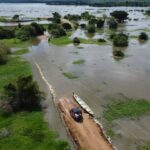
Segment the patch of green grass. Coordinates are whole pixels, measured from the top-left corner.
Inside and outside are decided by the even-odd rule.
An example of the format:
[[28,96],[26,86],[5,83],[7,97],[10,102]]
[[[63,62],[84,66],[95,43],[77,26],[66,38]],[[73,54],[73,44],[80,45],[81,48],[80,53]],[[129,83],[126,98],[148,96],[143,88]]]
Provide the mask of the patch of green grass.
[[19,56],[13,55],[9,55],[8,58],[8,60],[6,64],[4,65],[0,65],[0,91],[2,91],[3,87],[9,83],[12,82],[14,82],[19,76],[24,75],[29,75],[31,74],[31,70],[28,62],[23,61]]
[[128,118],[135,117],[139,117],[143,115],[148,114],[150,113],[150,102],[148,102],[145,100],[127,100],[123,102],[115,102],[107,107],[107,108],[104,112],[104,118],[109,122],[111,122],[116,119]]
[[137,35],[133,35],[131,36],[130,37],[130,38],[137,39],[138,39],[138,36]]
[[111,137],[111,138],[115,136],[115,134],[113,130],[112,129],[108,129],[106,132],[107,135]]
[[31,46],[31,40],[26,41],[22,41],[18,39],[14,38],[10,39],[6,39],[0,40],[0,42],[1,42],[12,48],[27,48],[30,44]]
[[22,55],[28,53],[30,51],[27,49],[20,49],[22,50],[18,50],[13,53],[16,55]]
[[79,78],[77,76],[73,74],[68,72],[64,72],[63,75],[69,79],[74,79]]
[[81,59],[80,60],[74,61],[73,64],[81,64],[85,63],[85,60]]
[[0,18],[0,22],[9,22],[10,20],[5,17],[1,16]]
[[3,150],[50,150],[48,149],[56,150],[60,150],[61,145],[66,145],[66,150],[69,150],[69,147],[66,142],[59,140],[56,139],[57,137],[55,133],[51,131],[49,131],[47,123],[44,122],[42,117],[42,113],[40,112],[19,112],[21,113],[17,113],[13,114],[9,117],[0,116],[0,133],[3,133],[4,129],[7,130],[8,130],[8,132],[7,136],[3,134],[0,135],[0,149]]
[[72,43],[72,42],[71,38],[70,40],[68,36],[62,36],[64,37],[56,38],[52,38],[50,41],[51,44],[59,46],[67,45]]
[[142,145],[138,145],[136,149],[139,150],[150,150],[150,143],[149,143]]

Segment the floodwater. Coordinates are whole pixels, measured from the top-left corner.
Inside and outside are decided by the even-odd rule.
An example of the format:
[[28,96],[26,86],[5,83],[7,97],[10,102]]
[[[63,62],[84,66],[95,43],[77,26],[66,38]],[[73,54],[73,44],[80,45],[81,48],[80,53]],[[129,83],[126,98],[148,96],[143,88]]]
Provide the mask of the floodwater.
[[[130,38],[129,46],[124,49],[125,56],[123,59],[117,60],[114,58],[112,53],[115,48],[111,45],[89,45],[83,44],[79,46],[70,45],[61,47],[48,44],[48,42],[43,40],[38,45],[30,47],[31,52],[28,58],[31,62],[32,58],[39,64],[42,69],[44,75],[48,81],[53,86],[56,93],[56,100],[62,97],[66,97],[71,98],[73,92],[77,93],[92,109],[96,115],[97,118],[101,118],[101,122],[104,106],[114,99],[119,99],[132,98],[139,99],[143,98],[150,101],[150,58],[150,40],[143,44],[134,38]],[[120,26],[118,30],[133,36],[138,36],[141,31],[147,31],[147,33],[150,37],[150,18],[144,16],[140,10],[145,10],[150,8],[113,7],[109,8],[103,8],[84,6],[51,6],[44,4],[0,4],[0,16],[12,16],[15,14],[21,14],[26,17],[49,17],[52,13],[56,11],[63,15],[70,13],[75,14],[87,11],[98,16],[102,16],[104,14],[109,15],[110,12],[114,10],[125,10],[129,12],[131,20]],[[112,141],[119,149],[126,150],[136,150],[136,145],[140,144],[150,142],[150,116],[144,116],[137,120],[123,119],[114,121],[112,128],[118,136]],[[51,101],[49,108],[51,108],[49,111],[51,115],[48,115],[49,121],[53,120],[51,126],[60,133],[61,137],[67,140],[67,136],[65,133],[57,113]],[[78,29],[71,37],[79,36],[83,38],[87,36],[83,30]],[[105,26],[105,29],[94,36],[107,38],[109,34]],[[77,76],[77,79],[68,79],[63,74],[64,72],[68,72]],[[73,62],[80,59],[84,59],[86,63],[75,65]],[[33,70],[37,70],[36,69],[33,65]]]

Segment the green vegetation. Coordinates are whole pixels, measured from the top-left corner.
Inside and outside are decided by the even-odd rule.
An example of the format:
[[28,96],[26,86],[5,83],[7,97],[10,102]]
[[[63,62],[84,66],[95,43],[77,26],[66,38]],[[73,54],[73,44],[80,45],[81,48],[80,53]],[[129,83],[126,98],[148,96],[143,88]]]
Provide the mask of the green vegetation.
[[118,24],[116,20],[112,18],[110,18],[110,20],[108,22],[109,28],[112,29],[116,29],[118,26]]
[[146,144],[139,145],[137,146],[137,150],[150,150],[149,147],[150,149],[150,143],[146,143]]
[[104,25],[105,21],[101,19],[97,20],[97,21],[96,25],[97,23],[97,28],[101,28],[105,26]]
[[63,75],[69,79],[74,79],[79,78],[77,76],[73,74],[68,72],[64,72]]
[[150,10],[146,10],[145,12],[145,16],[146,15],[150,16]]
[[16,30],[3,27],[0,27],[0,39],[8,39],[16,37],[15,36],[15,31]]
[[73,64],[81,64],[85,63],[85,60],[81,59],[80,60],[74,61]]
[[13,53],[16,55],[22,55],[28,53],[30,51],[27,49],[20,49],[22,50],[18,50]]
[[73,43],[76,44],[80,44],[80,42],[79,38],[75,37],[73,40]]
[[123,52],[120,50],[114,50],[113,53],[114,58],[115,57],[122,58],[125,56]]
[[47,123],[46,124],[43,120],[42,113],[40,112],[21,112],[19,113],[15,113],[8,117],[4,116],[0,116],[0,149],[3,150],[38,150],[36,149],[43,150],[41,149],[46,150],[52,149],[55,150],[70,150],[70,148],[67,142],[61,140],[57,140],[57,138],[56,134],[51,131],[49,131]]
[[62,25],[65,30],[71,30],[72,28],[71,24],[67,23],[63,23]]
[[144,41],[148,40],[148,36],[145,32],[141,32],[139,36],[139,40],[144,40]]
[[122,22],[127,19],[128,19],[128,15],[129,15],[127,12],[123,11],[115,11],[109,14],[111,15],[111,16],[115,18],[120,22]]
[[96,31],[95,25],[88,25],[87,28],[87,32],[90,33],[95,33]]
[[119,47],[124,47],[128,46],[128,36],[126,34],[120,33],[118,34],[116,34],[113,38],[113,45]]
[[70,44],[72,43],[72,41],[69,37],[68,34],[67,36],[63,36],[58,38],[54,38],[50,39],[50,43],[56,45],[60,46]]
[[32,39],[31,39],[27,41],[22,41],[18,39],[14,38],[10,38],[12,39],[6,39],[0,40],[0,43],[4,43],[6,45],[10,47],[17,48],[27,48],[30,44],[31,46],[31,43]]
[[112,138],[113,136],[114,138],[115,134],[113,130],[112,129],[108,129],[106,132],[107,135]]
[[23,62],[19,56],[11,55],[7,57],[9,58],[8,59],[6,64],[1,66],[0,67],[0,92],[2,91],[3,87],[12,82],[12,81],[16,81],[19,76],[25,75],[29,75],[31,74],[31,70],[28,63],[24,61]]
[[116,119],[129,118],[135,117],[139,117],[143,115],[148,114],[150,113],[150,102],[148,102],[145,100],[134,100],[130,99],[132,100],[128,100],[121,102],[115,102],[112,104],[110,104],[104,112],[104,118],[109,122],[111,122]]
[[1,108],[4,114],[9,114],[13,112],[23,111],[21,110],[29,111],[40,110],[41,107],[40,102],[44,97],[43,98],[43,94],[40,90],[36,81],[34,81],[32,76],[30,75],[26,76],[20,76],[17,80],[16,82],[12,82],[5,86],[4,85],[3,100],[5,101],[1,102]]
[[0,22],[9,22],[10,20],[5,17],[0,16]]

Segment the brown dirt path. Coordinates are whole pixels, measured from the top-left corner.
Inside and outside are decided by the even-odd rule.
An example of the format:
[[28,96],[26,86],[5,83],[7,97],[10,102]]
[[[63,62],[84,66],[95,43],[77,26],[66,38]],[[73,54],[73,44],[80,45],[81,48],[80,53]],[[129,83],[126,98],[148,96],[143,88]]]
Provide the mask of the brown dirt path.
[[92,117],[88,114],[83,112],[83,122],[81,123],[76,122],[70,115],[70,109],[74,107],[79,107],[79,105],[71,100],[69,100],[65,98],[61,99],[60,99],[58,103],[58,107],[61,113],[61,115],[72,137],[77,145],[79,150],[81,149],[90,150],[113,150],[112,146],[111,145],[104,136],[101,129],[94,121]]

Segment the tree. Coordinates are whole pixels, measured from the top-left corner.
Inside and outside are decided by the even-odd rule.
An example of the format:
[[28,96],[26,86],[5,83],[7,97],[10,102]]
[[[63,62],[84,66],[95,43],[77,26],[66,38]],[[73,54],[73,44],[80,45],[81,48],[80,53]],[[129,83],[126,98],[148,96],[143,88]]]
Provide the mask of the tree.
[[111,18],[108,22],[109,28],[112,29],[116,29],[118,26],[118,24],[115,19]]
[[96,29],[94,25],[89,25],[87,28],[88,33],[95,33]]
[[97,28],[101,28],[105,25],[104,24],[105,21],[101,19],[97,20]]
[[127,19],[129,14],[127,12],[123,11],[115,11],[111,13],[110,14],[110,15],[117,19],[119,22],[122,22]]
[[44,30],[45,30],[43,26],[39,24],[36,23],[36,22],[32,22],[34,23],[31,23],[31,26],[35,29],[36,33],[36,35],[43,35],[44,34]]
[[60,23],[61,22],[60,17],[61,19],[61,15],[59,13],[55,12],[53,13],[53,17],[52,21],[55,23]]
[[115,57],[120,57],[120,58],[124,57],[124,53],[120,50],[115,50],[114,49],[113,54]]
[[139,36],[139,40],[146,40],[144,41],[148,40],[148,36],[145,32],[141,32]]
[[73,43],[76,44],[80,44],[80,42],[79,38],[75,37],[73,40]]
[[73,28],[72,27],[70,23],[63,23],[62,25],[65,30],[69,30]]
[[97,23],[97,19],[95,18],[91,18],[88,23],[90,25],[95,25]]
[[15,14],[12,18],[13,21],[17,21],[18,23],[19,19],[19,15]]
[[128,36],[126,34],[120,33],[118,34],[116,34],[113,39],[113,42],[114,46],[120,47],[124,47],[128,46]]
[[12,109],[15,112],[23,110],[31,111],[35,110],[40,109],[40,101],[44,98],[43,94],[39,89],[37,82],[33,81],[33,80],[32,76],[28,75],[30,76],[23,76],[19,77],[16,83],[10,83],[4,87],[4,97],[8,104]]

